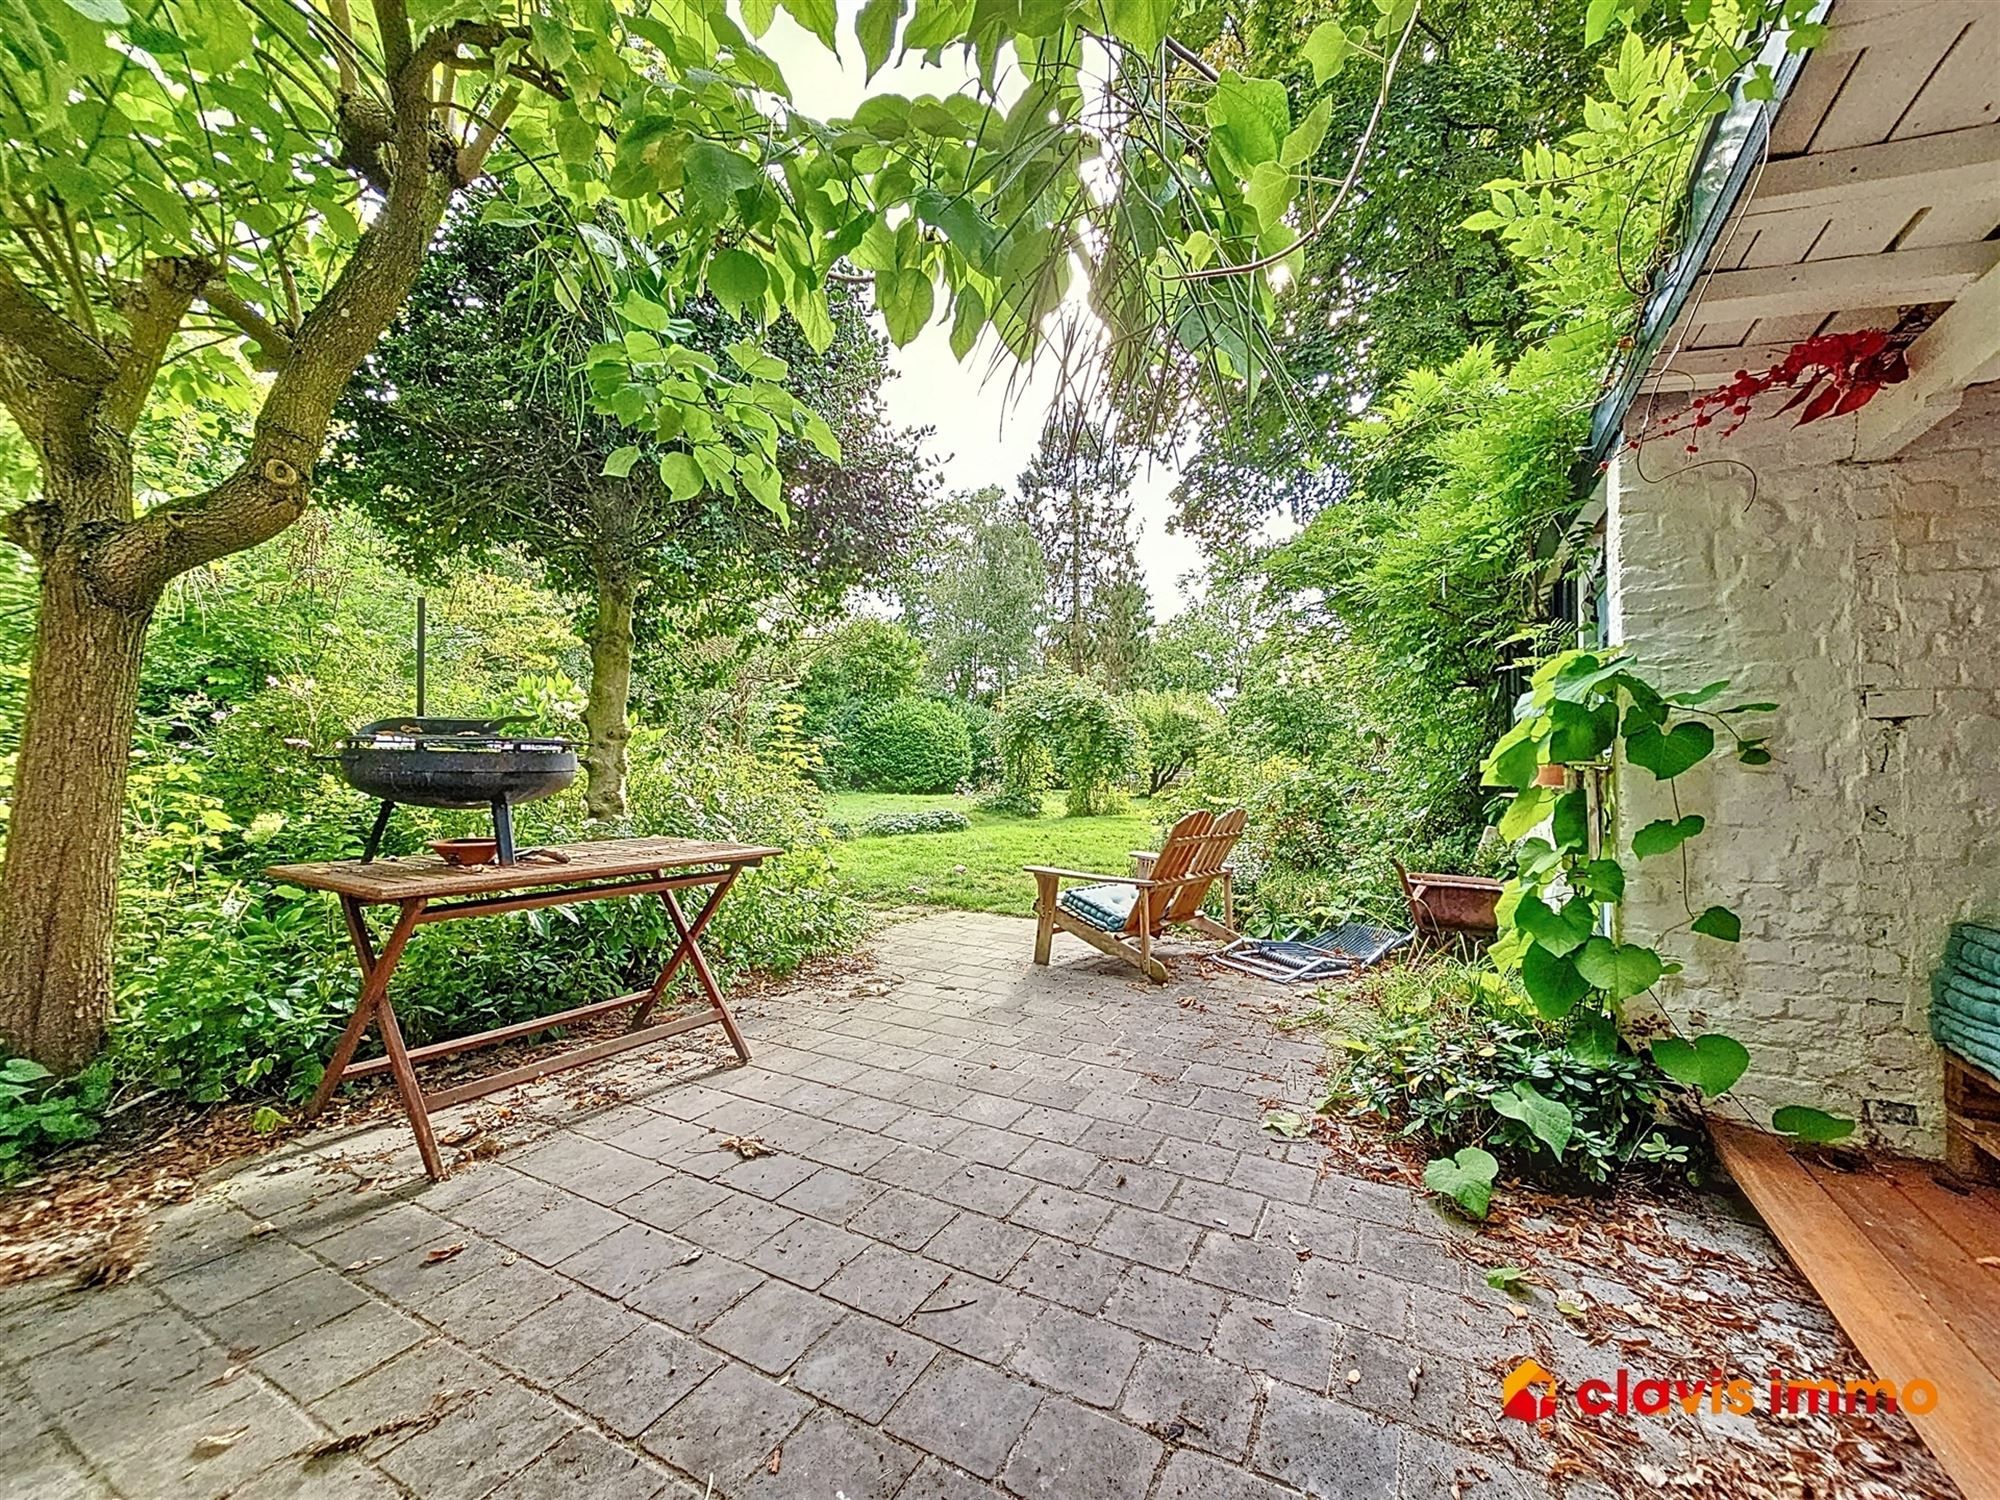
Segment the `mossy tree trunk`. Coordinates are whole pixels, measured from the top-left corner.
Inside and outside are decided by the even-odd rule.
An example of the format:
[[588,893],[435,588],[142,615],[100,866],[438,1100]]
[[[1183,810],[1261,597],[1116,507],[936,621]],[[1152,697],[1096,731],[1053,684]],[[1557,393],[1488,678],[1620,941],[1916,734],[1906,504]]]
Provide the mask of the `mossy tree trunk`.
[[610,569],[599,574],[595,616],[589,636],[591,674],[584,717],[588,743],[583,757],[586,774],[585,814],[594,821],[622,818],[627,810],[626,785],[630,731],[628,712],[634,644],[634,608],[637,592],[635,582],[623,571]]

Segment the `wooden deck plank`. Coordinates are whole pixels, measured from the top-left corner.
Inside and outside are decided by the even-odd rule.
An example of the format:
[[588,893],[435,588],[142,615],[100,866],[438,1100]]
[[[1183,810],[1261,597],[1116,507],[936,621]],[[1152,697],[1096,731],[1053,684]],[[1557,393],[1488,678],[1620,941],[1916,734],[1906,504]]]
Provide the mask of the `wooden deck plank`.
[[1723,1163],[1801,1272],[1815,1288],[1878,1377],[1902,1385],[1915,1379],[1933,1382],[1940,1396],[1934,1411],[1909,1417],[1918,1433],[1968,1497],[2000,1496],[2000,1449],[1990,1439],[2000,1407],[2000,1381],[1920,1295],[1900,1264],[1860,1228],[1810,1169],[1778,1140],[1757,1130],[1717,1122],[1711,1127]]
[[274,881],[336,892],[369,903],[399,902],[419,897],[439,899],[650,874],[664,870],[711,865],[751,865],[784,852],[776,848],[660,837],[583,842],[554,848],[565,860],[470,867],[452,867],[434,854],[372,861],[340,861],[272,866],[265,873]]
[[[1921,1210],[1977,1264],[1982,1256],[2000,1262],[2000,1192],[1986,1186],[1972,1187],[1961,1195],[1934,1182],[1922,1165],[1903,1161],[1882,1162],[1880,1166]],[[1990,1273],[1996,1296],[2000,1296],[2000,1265],[1981,1267]],[[2000,1347],[1990,1352],[2000,1359]]]

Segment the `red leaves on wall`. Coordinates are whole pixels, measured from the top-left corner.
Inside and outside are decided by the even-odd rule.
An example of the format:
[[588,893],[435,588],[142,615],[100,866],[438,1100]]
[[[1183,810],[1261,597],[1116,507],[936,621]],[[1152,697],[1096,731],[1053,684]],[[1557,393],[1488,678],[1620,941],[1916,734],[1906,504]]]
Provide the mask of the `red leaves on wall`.
[[[1631,449],[1666,435],[1696,434],[1725,421],[1715,436],[1730,437],[1748,420],[1758,397],[1782,387],[1793,393],[1772,415],[1799,410],[1795,427],[1857,411],[1885,387],[1906,380],[1909,374],[1905,353],[1910,335],[1900,328],[1894,331],[1875,329],[1816,335],[1795,345],[1780,362],[1760,372],[1739,371],[1731,381],[1697,398],[1686,408],[1629,440]],[[1690,455],[1699,451],[1699,441],[1691,436],[1686,448]]]

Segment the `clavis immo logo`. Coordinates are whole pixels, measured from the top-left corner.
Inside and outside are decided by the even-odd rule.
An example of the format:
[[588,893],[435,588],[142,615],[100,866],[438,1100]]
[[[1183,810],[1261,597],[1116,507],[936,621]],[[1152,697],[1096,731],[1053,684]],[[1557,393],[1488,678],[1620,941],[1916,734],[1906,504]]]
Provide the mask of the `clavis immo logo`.
[[[1774,1414],[1872,1415],[1900,1411],[1920,1416],[1936,1409],[1939,1398],[1935,1384],[1918,1378],[1901,1384],[1872,1380],[1841,1381],[1791,1377],[1773,1368],[1763,1389],[1749,1379],[1727,1378],[1720,1372],[1692,1380],[1635,1377],[1622,1366],[1612,1379],[1587,1379],[1568,1395],[1571,1403],[1588,1416],[1609,1414],[1655,1416],[1675,1408],[1691,1414],[1701,1410],[1747,1416],[1763,1406]],[[1560,1401],[1556,1376],[1531,1358],[1522,1360],[1502,1381],[1501,1409],[1504,1416],[1534,1423],[1555,1417]]]

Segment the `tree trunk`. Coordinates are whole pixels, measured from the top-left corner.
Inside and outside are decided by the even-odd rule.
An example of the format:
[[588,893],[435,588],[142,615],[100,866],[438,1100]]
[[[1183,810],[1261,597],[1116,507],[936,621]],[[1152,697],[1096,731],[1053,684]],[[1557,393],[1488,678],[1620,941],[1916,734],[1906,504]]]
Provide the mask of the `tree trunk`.
[[588,741],[584,756],[586,775],[586,815],[593,820],[617,819],[626,813],[627,746],[630,736],[628,712],[634,638],[633,615],[636,587],[626,578],[600,577],[596,605],[596,616],[590,636],[591,675],[584,718]]
[[112,951],[124,794],[136,709],[140,660],[151,608],[116,608],[94,597],[86,580],[82,549],[66,545],[46,559],[41,576],[40,609],[0,887],[0,1043],[62,1073],[82,1067],[96,1054],[110,1012]]

